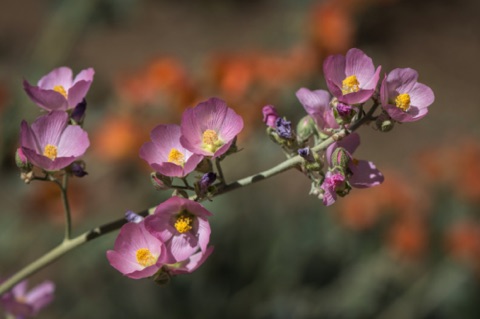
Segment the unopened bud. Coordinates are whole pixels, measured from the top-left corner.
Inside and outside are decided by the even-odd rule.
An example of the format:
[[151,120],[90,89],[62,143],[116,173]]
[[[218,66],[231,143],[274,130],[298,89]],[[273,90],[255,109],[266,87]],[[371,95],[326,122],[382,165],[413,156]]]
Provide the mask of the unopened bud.
[[15,155],[16,166],[21,169],[24,170],[28,170],[31,168],[31,164],[29,163],[27,158],[23,152],[24,151],[20,148],[18,148]]
[[74,123],[75,124],[80,125],[82,124],[85,117],[85,115],[87,104],[85,99],[84,98],[81,102],[76,105],[71,114],[71,118]]
[[269,127],[275,128],[275,124],[277,119],[279,116],[274,106],[272,105],[267,105],[262,108],[263,120],[263,122]]
[[137,224],[144,220],[144,217],[130,210],[125,213],[125,219],[129,222],[137,223]]
[[384,132],[388,132],[392,130],[395,124],[395,122],[385,113],[383,113],[379,115],[375,123],[379,131]]
[[345,123],[349,123],[353,117],[356,113],[356,109],[352,106],[341,102],[336,103],[335,111],[336,119],[339,124]]
[[155,172],[150,173],[150,179],[153,186],[156,190],[165,190],[169,189],[172,184],[172,178],[167,176],[162,175]]
[[77,177],[83,177],[88,174],[85,170],[85,163],[82,161],[79,161],[72,163],[70,169],[72,174]]
[[331,158],[332,166],[337,168],[341,170],[343,172],[347,171],[349,162],[351,161],[351,155],[345,149],[341,147],[337,147],[333,152],[331,156]]
[[297,125],[297,137],[300,142],[306,141],[315,133],[316,129],[316,125],[312,117],[308,115],[307,115],[300,120]]
[[291,126],[291,122],[286,120],[286,119],[280,117],[276,119],[275,125],[276,131],[279,137],[280,137],[284,139],[292,139],[293,137]]

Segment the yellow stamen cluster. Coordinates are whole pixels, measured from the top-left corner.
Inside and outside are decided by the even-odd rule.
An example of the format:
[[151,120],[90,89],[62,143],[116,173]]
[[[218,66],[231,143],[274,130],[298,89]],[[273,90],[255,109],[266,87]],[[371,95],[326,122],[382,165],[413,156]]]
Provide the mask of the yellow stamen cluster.
[[400,110],[406,111],[410,108],[410,104],[411,102],[410,97],[408,93],[402,93],[404,94],[400,94],[396,97],[395,102],[396,107],[402,109]]
[[49,144],[47,144],[44,149],[43,154],[44,156],[48,157],[52,161],[56,159],[58,152],[58,150],[56,146]]
[[186,214],[180,214],[177,218],[176,222],[175,222],[174,226],[179,233],[183,233],[187,232],[192,229],[193,218],[190,216]]
[[202,139],[202,148],[208,151],[213,153],[221,147],[224,143],[219,139],[218,135],[214,130],[208,129],[203,132]]
[[347,94],[355,92],[358,92],[360,89],[360,84],[356,76],[354,75],[353,75],[346,77],[342,82],[342,94]]
[[183,167],[185,163],[185,155],[181,152],[178,150],[174,148],[172,148],[169,153],[168,155],[168,159],[167,161]]
[[53,90],[61,94],[66,98],[68,98],[68,95],[65,89],[62,85],[57,85],[55,86],[54,86]]
[[144,267],[148,267],[154,265],[156,262],[158,258],[157,258],[152,254],[148,248],[141,248],[136,251],[136,259],[138,264]]

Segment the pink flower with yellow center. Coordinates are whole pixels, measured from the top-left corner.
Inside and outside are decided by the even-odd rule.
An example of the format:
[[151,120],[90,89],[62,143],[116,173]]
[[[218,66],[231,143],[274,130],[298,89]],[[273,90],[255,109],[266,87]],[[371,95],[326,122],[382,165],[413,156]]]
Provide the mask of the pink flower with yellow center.
[[56,171],[64,168],[72,163],[84,154],[89,145],[89,141],[87,133],[80,126],[74,125],[68,125],[69,120],[68,113],[61,111],[54,111],[38,118],[32,123],[31,127],[23,120],[21,124],[20,139],[20,144],[23,154],[29,162],[48,171]]
[[173,177],[184,177],[194,170],[202,160],[204,156],[195,154],[188,150],[180,143],[181,131],[180,126],[176,125],[159,125],[152,130],[151,135],[151,142],[148,142],[143,145],[140,150],[140,157],[146,161],[156,171],[163,175]]
[[55,286],[51,281],[45,281],[28,291],[27,290],[27,281],[25,280],[12,287],[12,290],[0,296],[0,304],[8,314],[17,319],[36,316],[40,310],[53,301]]
[[216,98],[210,98],[209,100],[199,103],[196,107],[188,109],[183,113],[181,123],[181,129],[182,135],[180,139],[182,145],[187,149],[193,153],[206,156],[217,157],[223,154],[229,149],[235,138],[243,128],[243,119],[231,109],[226,104],[223,100]]
[[330,92],[341,102],[348,104],[356,104],[365,102],[372,96],[375,91],[379,78],[381,67],[375,68],[372,59],[359,49],[353,48],[347,52],[346,56],[338,55],[328,56],[323,65],[324,75]]
[[73,74],[71,69],[67,67],[60,67],[53,70],[39,80],[37,86],[32,86],[28,81],[24,80],[24,88],[28,96],[39,106],[47,111],[60,110],[66,111],[75,107],[84,99],[89,89],[94,77],[94,71],[92,67],[81,71],[74,79]]
[[158,205],[153,214],[145,218],[145,225],[146,229],[164,243],[176,262],[184,261],[191,257],[199,251],[206,252],[210,237],[211,230],[207,217],[211,216],[210,212],[197,202],[179,197],[175,196]]
[[114,250],[107,251],[107,258],[112,266],[127,277],[134,279],[138,279],[152,276],[157,272],[168,259],[168,255],[165,249],[164,243],[146,230],[144,222],[142,221],[138,223],[130,222],[122,227],[114,245]]
[[415,70],[408,68],[398,68],[391,71],[384,79],[381,84],[380,95],[382,106],[391,118],[399,122],[411,122],[416,121],[424,117],[428,112],[428,107],[434,102],[434,93],[428,86],[417,82],[418,74]]

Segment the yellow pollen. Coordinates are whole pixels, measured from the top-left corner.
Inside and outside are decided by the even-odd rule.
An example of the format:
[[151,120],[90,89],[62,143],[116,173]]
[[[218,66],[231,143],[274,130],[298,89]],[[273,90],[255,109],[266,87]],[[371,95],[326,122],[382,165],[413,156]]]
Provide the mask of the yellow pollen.
[[411,101],[408,93],[402,93],[404,94],[400,94],[396,97],[395,102],[396,107],[400,108],[401,110],[406,111],[409,109]]
[[66,98],[68,98],[68,95],[66,91],[62,85],[57,85],[55,86],[54,86],[53,90],[61,94]]
[[183,215],[180,215],[177,219],[174,225],[174,226],[179,233],[184,233],[192,229],[191,223],[192,225],[193,220],[191,217]]
[[168,160],[166,161],[173,163],[177,165],[183,166],[185,163],[185,157],[183,153],[182,153],[178,150],[174,148],[172,148],[168,155]]
[[213,146],[214,145],[218,142],[219,139],[217,133],[213,130],[207,129],[203,134],[203,143],[207,145]]
[[141,248],[136,251],[136,255],[137,263],[143,267],[147,267],[151,266],[155,264],[158,258],[152,255],[152,254],[148,248]]
[[356,76],[354,75],[353,75],[346,77],[342,82],[342,92],[344,95],[347,94],[355,92],[358,92],[360,89],[359,84],[360,86],[360,84]]
[[44,149],[43,155],[47,157],[52,160],[52,161],[56,159],[57,155],[57,147],[53,145],[49,144],[47,144]]

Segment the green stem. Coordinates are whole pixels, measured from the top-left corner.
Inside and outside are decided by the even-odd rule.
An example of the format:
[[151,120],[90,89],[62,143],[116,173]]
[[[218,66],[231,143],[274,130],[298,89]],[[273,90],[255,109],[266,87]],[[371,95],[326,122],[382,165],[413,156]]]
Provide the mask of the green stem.
[[221,184],[225,184],[225,181],[223,171],[221,167],[220,159],[219,158],[215,158],[215,161],[216,169],[218,173],[218,177]]
[[70,208],[67,195],[68,179],[68,174],[66,171],[63,177],[62,184],[60,185],[62,202],[63,203],[65,218],[65,232],[64,241],[67,241],[71,239],[72,233],[72,224]]
[[[121,228],[126,222],[125,218],[121,218],[93,229],[73,238],[70,238],[70,225],[66,231],[66,238],[62,243],[35,261],[19,271],[0,285],[0,295],[7,291],[20,281],[35,273],[56,260],[68,252],[87,242]],[[226,193],[245,186],[267,179],[292,168],[296,167],[305,160],[297,155],[267,170],[236,181],[221,187],[215,195],[215,196]],[[325,149],[331,144],[345,137],[348,133],[353,131],[370,120],[378,104],[374,104],[366,116],[356,122],[346,130],[344,129],[334,134],[330,137],[312,148],[312,151],[317,152]],[[70,220],[68,202],[66,199],[66,187],[62,187],[62,197],[64,201],[66,216],[68,220],[67,224],[71,225]],[[156,207],[153,207],[138,213],[143,216],[153,213]],[[64,185],[68,181],[64,176]]]

